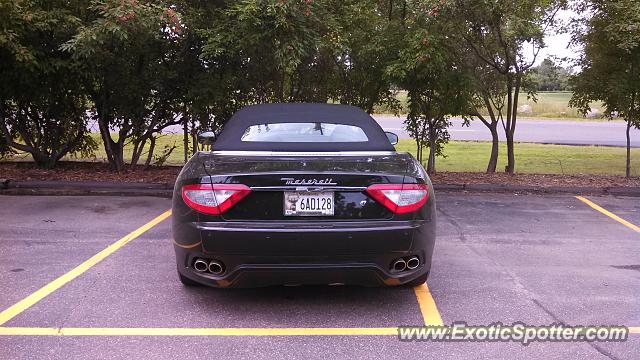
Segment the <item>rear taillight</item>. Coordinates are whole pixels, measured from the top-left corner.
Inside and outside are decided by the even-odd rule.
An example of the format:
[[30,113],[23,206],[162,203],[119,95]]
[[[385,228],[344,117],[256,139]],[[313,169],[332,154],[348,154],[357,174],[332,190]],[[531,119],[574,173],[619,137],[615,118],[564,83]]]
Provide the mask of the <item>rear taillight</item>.
[[217,215],[221,214],[240,201],[250,193],[251,189],[245,185],[237,184],[195,184],[182,186],[182,197],[184,201],[188,206],[197,211],[208,214]]
[[412,212],[417,210],[425,204],[429,196],[429,187],[425,184],[376,184],[368,187],[366,191],[369,195],[391,211],[396,214],[400,214]]

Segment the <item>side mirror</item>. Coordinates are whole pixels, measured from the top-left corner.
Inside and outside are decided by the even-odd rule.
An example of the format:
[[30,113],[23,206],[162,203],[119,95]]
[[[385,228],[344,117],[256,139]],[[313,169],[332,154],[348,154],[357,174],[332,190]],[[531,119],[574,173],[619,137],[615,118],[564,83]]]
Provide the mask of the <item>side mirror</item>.
[[203,145],[212,145],[215,140],[216,136],[215,132],[207,131],[203,132],[198,135],[198,142]]
[[398,143],[399,139],[397,134],[390,132],[385,132],[386,135],[389,141],[392,145],[396,145]]

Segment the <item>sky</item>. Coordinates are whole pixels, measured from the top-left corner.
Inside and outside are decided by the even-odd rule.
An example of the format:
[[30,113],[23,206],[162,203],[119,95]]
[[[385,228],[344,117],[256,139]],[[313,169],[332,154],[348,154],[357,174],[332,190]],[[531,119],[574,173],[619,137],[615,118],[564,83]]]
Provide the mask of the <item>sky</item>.
[[[553,56],[560,58],[568,57],[571,58],[576,58],[579,51],[579,48],[570,48],[569,44],[571,36],[569,33],[557,33],[554,29],[547,32],[545,40],[546,47],[541,50],[536,59],[536,65],[542,62],[546,57]],[[570,10],[563,10],[558,12],[557,16],[560,21],[567,22],[578,14]],[[564,67],[569,64],[563,63]],[[532,57],[532,54],[528,55]]]

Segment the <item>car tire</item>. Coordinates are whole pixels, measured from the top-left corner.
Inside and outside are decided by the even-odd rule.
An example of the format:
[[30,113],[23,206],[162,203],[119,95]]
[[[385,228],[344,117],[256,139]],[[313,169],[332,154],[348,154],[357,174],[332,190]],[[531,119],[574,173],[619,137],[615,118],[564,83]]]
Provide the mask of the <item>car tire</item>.
[[179,273],[178,272],[179,278],[180,280],[183,285],[191,287],[197,286],[201,286],[201,284],[190,279]]
[[405,284],[406,287],[415,287],[421,285],[426,282],[427,278],[428,280],[429,272],[426,273],[411,281]]

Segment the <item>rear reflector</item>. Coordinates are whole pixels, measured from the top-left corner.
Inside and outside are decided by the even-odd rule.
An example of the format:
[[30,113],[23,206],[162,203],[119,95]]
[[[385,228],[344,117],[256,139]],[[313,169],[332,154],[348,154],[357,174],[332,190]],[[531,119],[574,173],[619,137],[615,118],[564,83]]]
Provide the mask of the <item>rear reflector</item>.
[[429,195],[429,187],[425,184],[376,184],[368,187],[366,191],[369,195],[391,211],[396,214],[402,214],[416,211],[426,203]]
[[182,186],[182,198],[187,205],[198,212],[215,215],[220,215],[251,193],[251,189],[245,185],[237,184],[195,184]]

